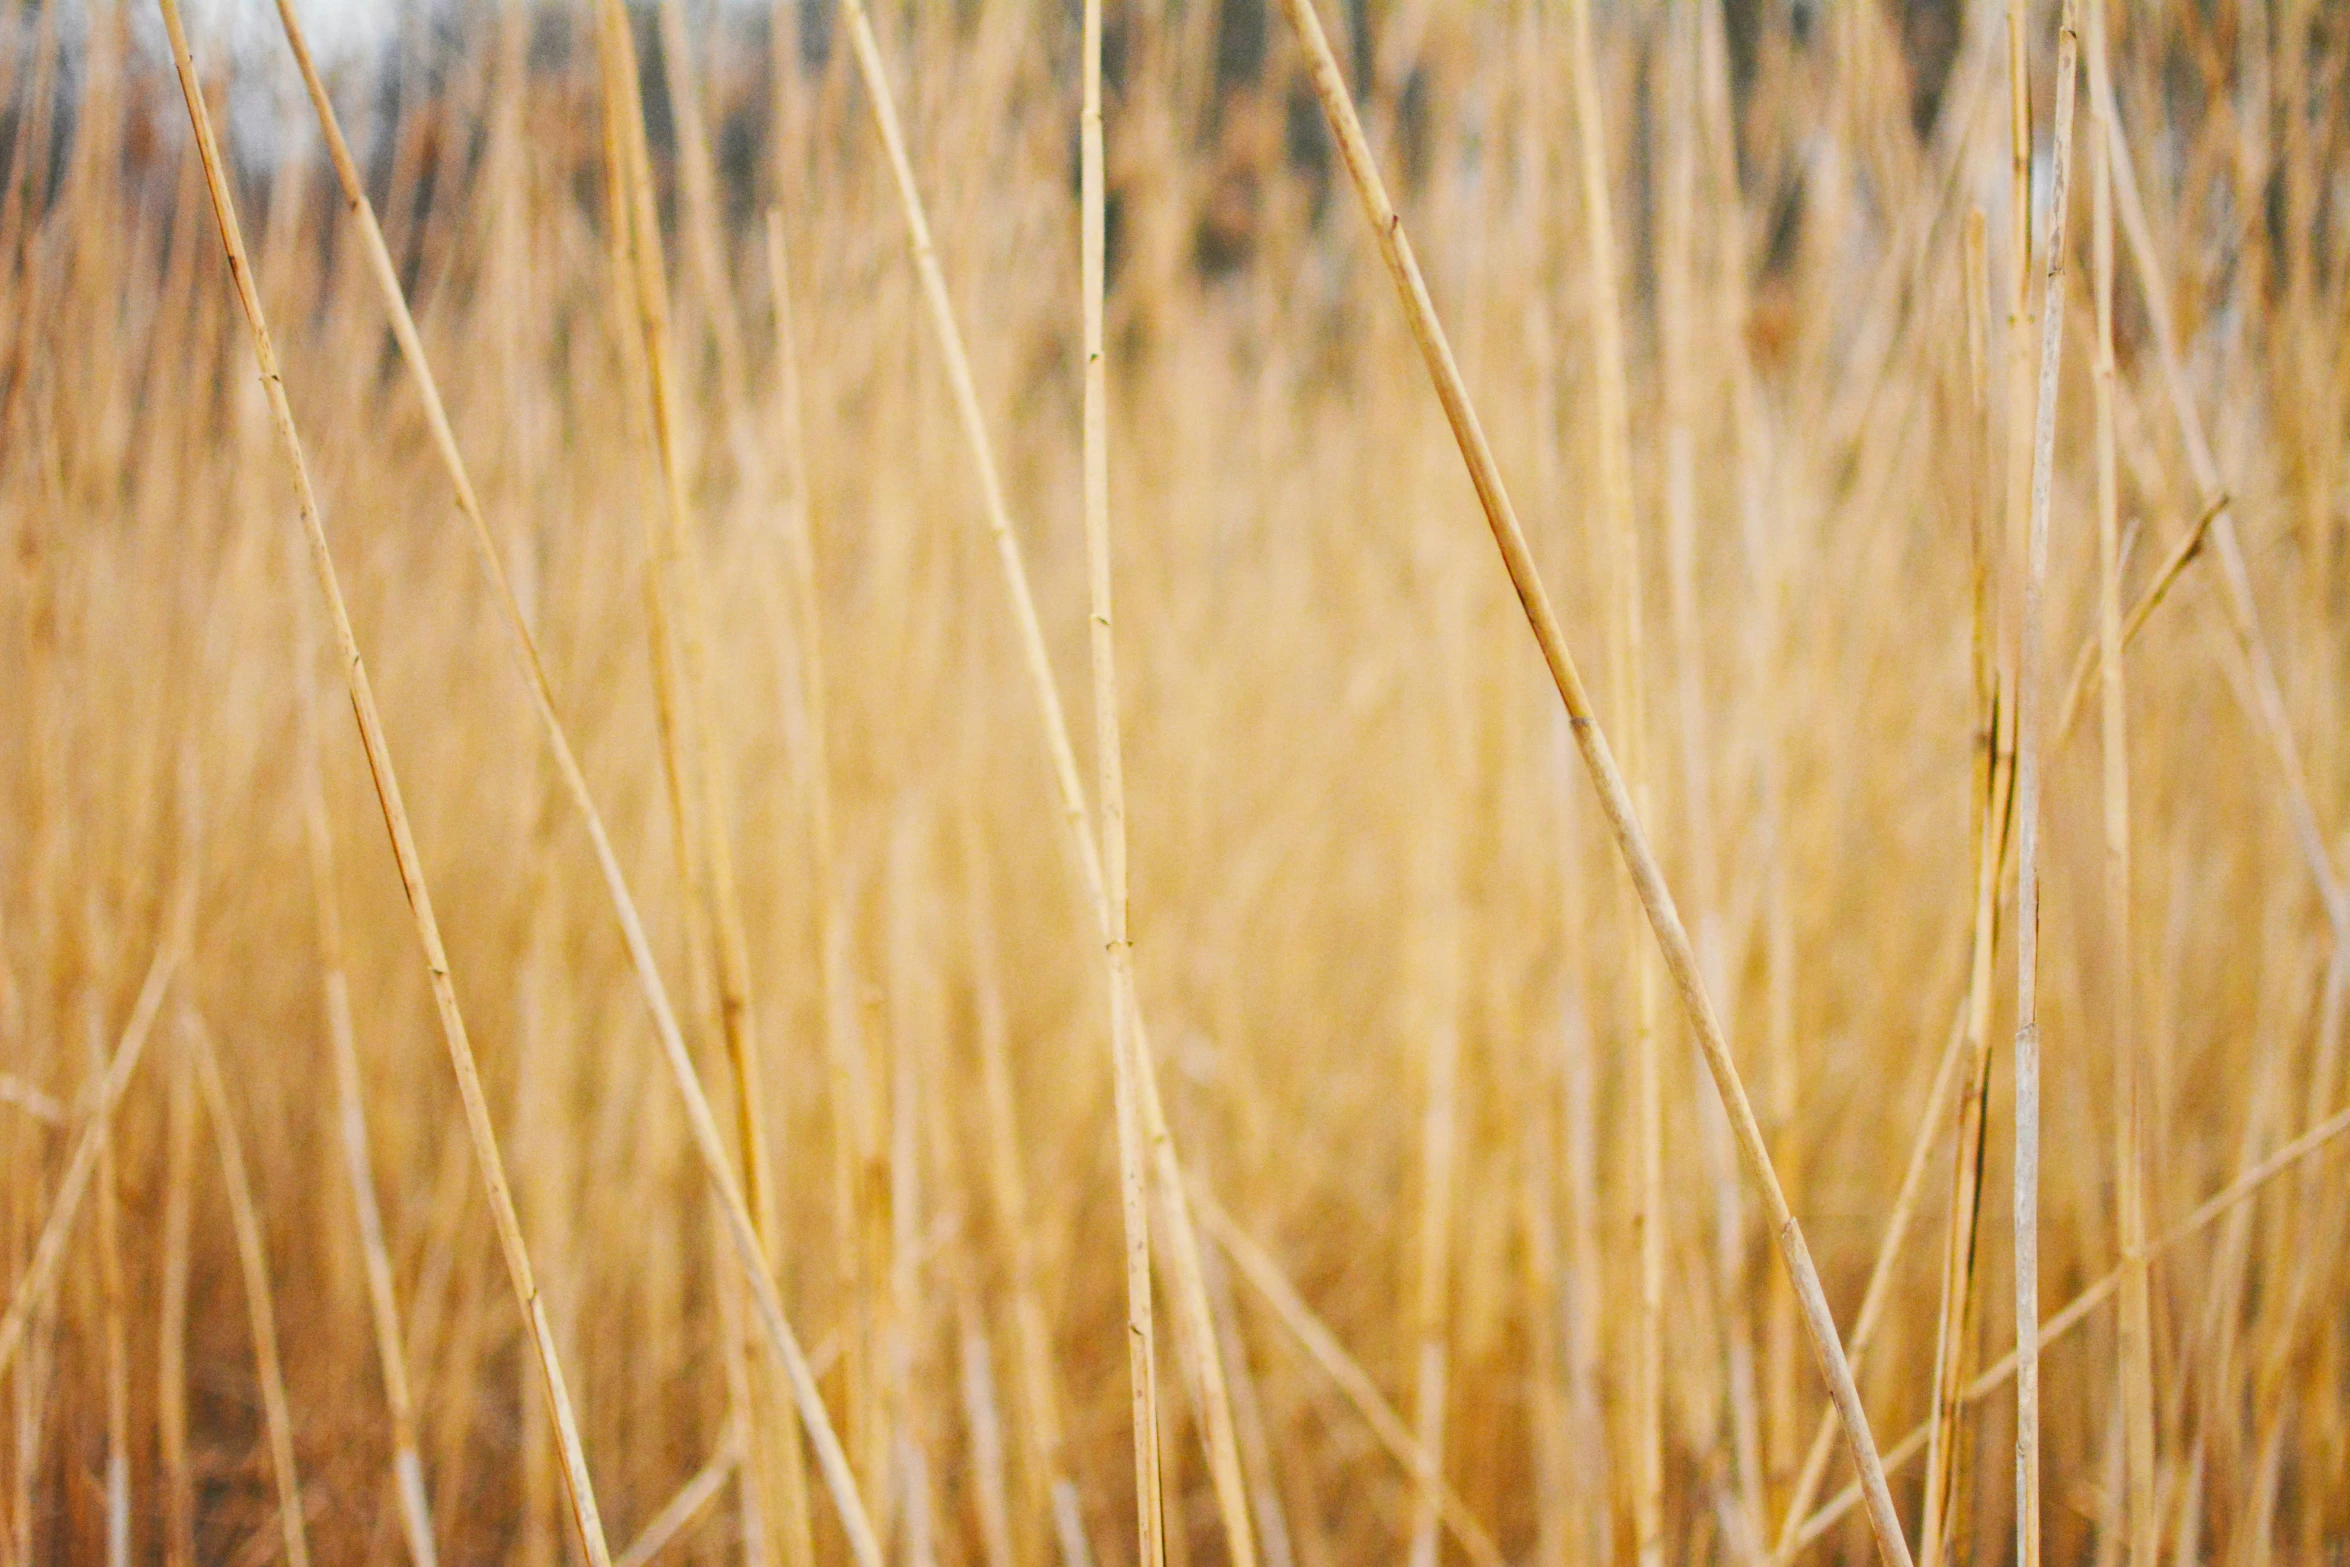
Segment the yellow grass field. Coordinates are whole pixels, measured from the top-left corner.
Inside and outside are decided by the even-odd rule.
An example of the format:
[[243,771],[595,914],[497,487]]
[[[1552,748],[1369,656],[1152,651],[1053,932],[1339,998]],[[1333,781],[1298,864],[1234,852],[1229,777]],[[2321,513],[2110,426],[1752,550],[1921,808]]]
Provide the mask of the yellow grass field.
[[1071,1567],[1861,1563],[2329,1564],[2350,1551],[2350,7],[2310,0],[458,0],[423,7],[0,0],[0,1562]]

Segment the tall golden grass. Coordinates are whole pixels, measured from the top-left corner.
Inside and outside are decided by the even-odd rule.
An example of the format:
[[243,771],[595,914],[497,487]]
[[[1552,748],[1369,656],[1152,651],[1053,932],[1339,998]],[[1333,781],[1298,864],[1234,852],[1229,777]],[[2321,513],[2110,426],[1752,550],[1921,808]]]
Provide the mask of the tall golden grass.
[[2316,0],[1724,0],[1182,0],[489,4],[401,13],[386,53],[317,66],[301,8],[23,0],[0,18],[0,1561],[724,1562],[996,1567],[1865,1561],[2322,1562],[2350,1546],[2345,1006],[2350,1004],[2350,19]]

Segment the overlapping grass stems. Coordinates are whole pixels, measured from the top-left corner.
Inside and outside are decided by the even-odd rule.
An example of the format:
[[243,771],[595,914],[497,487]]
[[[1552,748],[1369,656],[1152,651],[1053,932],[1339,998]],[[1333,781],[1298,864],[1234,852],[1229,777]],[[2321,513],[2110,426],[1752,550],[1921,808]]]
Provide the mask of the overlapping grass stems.
[[[2350,294],[2350,26],[2322,5],[1878,4],[1395,4],[528,4],[401,13],[380,56],[313,62],[293,8],[239,34],[99,1],[0,9],[0,530],[0,1557],[113,1561],[607,1559],[879,1563],[1777,1560],[2315,1560],[2350,1536],[2339,1248],[2350,911],[2341,876]],[[362,746],[310,689],[320,590]],[[1087,679],[1092,751],[1065,720],[1061,681]]]

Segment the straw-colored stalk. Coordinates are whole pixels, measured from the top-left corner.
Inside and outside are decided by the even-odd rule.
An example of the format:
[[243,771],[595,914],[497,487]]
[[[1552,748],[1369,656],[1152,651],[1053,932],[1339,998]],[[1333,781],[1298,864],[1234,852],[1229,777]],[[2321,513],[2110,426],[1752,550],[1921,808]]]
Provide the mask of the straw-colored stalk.
[[[1110,949],[1119,945],[1102,860],[1018,539],[1013,529],[973,376],[912,171],[880,48],[862,0],[842,0],[842,12],[901,204],[925,304],[944,359],[958,417],[977,472],[988,531],[996,547],[1026,667],[1042,720],[1062,816],[1070,836],[1099,939]],[[1132,1032],[1137,1105],[1157,1196],[1166,1221],[1170,1285],[1181,1331],[1198,1369],[1206,1447],[1220,1516],[1236,1567],[1255,1567],[1253,1532],[1219,1349],[1207,1300],[1190,1205],[1156,1083],[1156,1073],[1139,998],[1130,985],[1111,1005],[1125,1007]],[[1113,1042],[1113,1066],[1124,1058]]]
[[[716,692],[710,669],[708,604],[692,512],[683,407],[678,392],[665,261],[653,193],[634,49],[624,8],[615,2],[599,8],[599,48],[606,58],[604,111],[623,154],[610,171],[625,217],[614,238],[628,260],[645,376],[642,382],[662,478],[666,527],[647,539],[647,595],[658,669],[663,678],[664,746],[672,752],[668,773],[689,898],[689,928],[707,934],[694,944],[715,952],[719,1024],[734,1097],[736,1153],[766,1272],[776,1268],[777,1224],[765,1120],[764,1072],[750,983],[748,947],[727,823],[722,758],[713,729]],[[692,216],[707,221],[711,204],[687,50],[674,5],[663,8],[663,50]],[[768,1436],[782,1411],[755,1407],[751,1421],[748,1505],[762,1490],[788,1508],[790,1488],[777,1471],[800,1462],[792,1435]],[[710,309],[731,315],[731,299],[706,221],[687,225]],[[733,333],[722,319],[716,325],[724,387],[736,409],[742,380]],[[678,786],[689,777],[700,792],[689,804]],[[805,1537],[795,1518],[785,1528],[795,1541]]]
[[[96,1191],[97,1262],[102,1311],[106,1433],[104,1488],[106,1559],[109,1567],[128,1567],[131,1551],[129,1375],[123,1268],[120,1241],[121,1207],[114,1139],[106,1123],[101,1121]],[[107,1062],[96,991],[87,991],[88,1027],[86,1035],[92,1082],[103,1082]]]
[[262,1228],[255,1205],[241,1141],[210,1034],[192,1006],[182,1001],[179,1018],[182,1047],[190,1053],[221,1168],[240,1267],[278,1509],[281,1540],[288,1567],[309,1567],[307,1527],[294,1445],[292,1418],[284,1383],[276,1325],[274,1297]]
[[505,1264],[541,1372],[555,1424],[576,1526],[592,1567],[608,1567],[609,1557],[571,1402],[526,1250],[476,1063],[451,980],[447,958],[369,681],[358,650],[310,483],[308,468],[288,402],[176,0],[159,0],[235,289],[246,319],[277,436],[295,481],[300,513],[321,590],[329,604],[338,654],[427,968],[430,985],[463,1102],[468,1131],[492,1208]]
[[[557,865],[558,806],[545,789],[544,767],[525,768],[521,797],[532,823],[523,901],[529,912],[514,970],[516,1033],[512,1148],[518,1164],[520,1213],[534,1239],[551,1294],[560,1304],[567,1284],[579,1278],[574,1241],[576,1221],[570,1198],[580,1168],[577,1141],[559,1114],[566,1088],[576,1083],[576,1033],[568,1026],[575,1014],[558,968],[560,928],[566,912],[552,873]],[[514,1552],[517,1567],[559,1567],[563,1527],[557,1476],[543,1403],[528,1384],[536,1370],[525,1363],[514,1366],[520,1406],[521,1530]]]
[[1152,1567],[1164,1561],[1162,1476],[1150,1241],[1148,1178],[1136,1095],[1135,985],[1128,917],[1128,856],[1115,648],[1109,499],[1107,383],[1103,331],[1106,244],[1101,0],[1083,0],[1080,126],[1083,510],[1091,610],[1089,622],[1102,861],[1108,924],[1106,941],[1127,1301],[1127,1341],[1139,1562]]
[[680,614],[670,602],[684,664],[684,696],[695,749],[693,774],[701,789],[698,817],[704,839],[701,847],[714,910],[725,1046],[736,1093],[745,1193],[763,1238],[773,1245],[773,1183],[764,1136],[760,1057],[749,988],[747,945],[725,823],[719,753],[712,728],[714,697],[707,644],[710,619],[695,538],[683,420],[670,337],[668,291],[632,47],[618,0],[609,0],[604,14],[615,24],[617,81],[625,87],[623,130],[629,147],[631,246],[659,452],[668,501],[669,559],[675,563],[674,589],[684,605]]
[[620,0],[608,0],[599,10],[600,38],[610,40],[605,112],[616,118],[625,156],[612,174],[624,194],[633,288],[649,386],[651,420],[665,489],[667,532],[648,555],[653,597],[669,620],[682,669],[672,697],[693,745],[689,766],[681,757],[675,773],[692,777],[700,792],[687,815],[701,830],[693,861],[707,879],[718,970],[720,1013],[726,1055],[735,1093],[741,1181],[764,1246],[773,1246],[772,1181],[763,1129],[764,1092],[749,980],[749,958],[725,817],[719,754],[711,726],[715,691],[710,677],[708,645],[709,614],[695,540],[683,419],[671,342],[668,289],[637,83],[636,58]]
[[[658,751],[672,850],[684,906],[681,920],[688,1000],[705,1035],[723,1030],[712,1010],[715,1000],[710,954],[709,906],[702,889],[701,837],[694,829],[695,794],[686,772],[691,760],[681,732],[685,702],[682,661],[666,579],[676,567],[671,555],[676,533],[662,525],[669,499],[656,479],[661,464],[631,463],[639,490],[633,510],[644,555],[643,595],[652,669]],[[597,30],[607,248],[615,284],[609,292],[610,324],[622,370],[622,416],[632,454],[651,452],[660,442],[654,427],[658,400],[648,365],[637,278],[634,150],[622,76],[634,70],[618,53],[607,15],[599,8]]]
[[[1595,429],[1600,525],[1608,539],[1614,587],[1607,650],[1619,760],[1635,816],[1651,815],[1645,774],[1646,726],[1641,556],[1632,489],[1627,380],[1605,136],[1588,0],[1568,0],[1568,30],[1590,292],[1589,323],[1596,351]],[[1625,898],[1620,919],[1632,992],[1628,1020],[1634,1080],[1630,1194],[1637,1270],[1630,1399],[1632,1513],[1635,1557],[1642,1567],[1660,1567],[1664,1558],[1663,1296],[1666,1247],[1662,1149],[1662,1071],[1655,950],[1641,933],[1637,894]]]
[[[1745,222],[1732,222],[1716,259],[1711,337],[1727,359],[1734,478],[1741,525],[1758,580],[1749,600],[1749,690],[1766,691],[1786,657],[1792,551],[1770,486],[1771,444],[1749,338],[1752,325]],[[1772,715],[1767,739],[1754,760],[1763,855],[1763,1092],[1772,1159],[1793,1198],[1803,1191],[1802,1068],[1796,1037],[1796,956],[1785,778],[1791,742],[1801,721],[1789,703],[1757,702]],[[1780,1483],[1794,1466],[1800,1360],[1797,1302],[1783,1276],[1763,1280],[1760,1421],[1763,1428],[1762,1478]],[[1698,5],[1699,98],[1715,200],[1741,204],[1728,41],[1721,7]]]
[[[847,989],[845,949],[838,934],[822,633],[817,603],[814,534],[801,413],[798,346],[794,328],[781,212],[771,207],[764,226],[766,266],[774,314],[781,399],[780,420],[789,512],[785,520],[792,608],[791,625],[804,729],[803,776],[811,842],[812,910],[818,954],[818,1011],[835,1111],[854,1103],[853,1078],[847,1065],[854,1043],[844,1028],[838,1002]],[[789,1567],[811,1562],[814,1548],[797,1435],[777,1437],[790,1446],[772,1455],[765,1469]],[[846,1135],[834,1139],[835,1210],[844,1237],[853,1232],[853,1153]],[[854,1285],[854,1264],[845,1245],[837,1249],[847,1282]],[[779,1235],[770,1234],[770,1264],[779,1267]]]
[[296,764],[317,934],[323,1006],[335,1085],[338,1129],[359,1233],[370,1323],[391,1421],[394,1475],[406,1544],[415,1567],[435,1567],[437,1555],[430,1505],[421,1461],[399,1309],[375,1179],[347,977],[334,848],[321,777],[322,739],[314,682],[316,658],[312,612],[306,595],[295,593],[296,618],[300,628],[294,674],[300,729]]
[[2056,398],[2063,334],[2068,222],[2079,36],[2079,0],[2066,0],[2059,23],[2050,207],[2046,253],[2018,664],[2017,838],[2018,842],[2013,1224],[2015,1316],[2019,1359],[2016,1395],[2017,1560],[2020,1567],[2039,1567],[2041,1545],[2040,1390],[2036,1324],[2039,1319],[2038,1243],[2041,1107],[2038,971],[2040,907],[2041,749],[2040,724],[2043,624],[2055,448]]
[[[640,915],[557,713],[537,646],[522,616],[461,455],[372,207],[292,12],[281,4],[280,17],[318,115],[350,212],[359,224],[370,272],[379,286],[396,340],[414,377],[435,445],[455,491],[522,669],[558,772],[586,831],[668,1068],[685,1104],[688,1125],[740,1266],[750,1279],[753,1305],[818,1462],[860,1567],[879,1567],[879,1548],[808,1364],[787,1320],[752,1217],[733,1174],[714,1113],[697,1077]],[[364,676],[337,591],[331,593],[342,655],[364,713],[363,739],[374,729],[372,696],[361,705]],[[324,584],[333,588],[332,561],[308,497],[307,472],[299,467],[313,551]],[[291,455],[300,453],[272,356],[267,386]],[[395,842],[405,872],[413,853],[404,822],[387,795],[387,821],[396,820]],[[241,263],[235,270],[259,344],[268,341]],[[225,233],[235,234],[233,212],[216,182]],[[436,995],[447,986],[445,962],[435,964]],[[193,66],[183,65],[183,86],[194,94]],[[387,757],[378,778],[379,792],[390,780]],[[210,146],[208,122],[200,118],[202,145]],[[467,1072],[459,1077],[478,1092],[478,1078]],[[380,734],[369,752],[372,766],[379,754]],[[191,97],[192,112],[202,115],[201,98]],[[438,954],[437,928],[427,951]],[[410,892],[422,893],[420,872]],[[176,18],[174,0],[162,0]],[[241,239],[230,250],[241,258]],[[525,1320],[544,1320],[541,1309]]]
[[1888,1567],[1909,1567],[1910,1559],[1863,1408],[1807,1245],[1779,1182],[1689,940],[1609,744],[1602,733],[1443,331],[1398,214],[1389,199],[1312,0],[1282,0],[1285,14],[1305,48],[1312,82],[1427,365],[1507,570],[1548,668],[1615,839],[1730,1118],[1748,1173],[1761,1189],[1781,1257],[1793,1281],[1816,1359],[1836,1406],[1869,1503],[1872,1531]]
[[837,861],[830,770],[825,666],[799,387],[799,371],[781,214],[771,209],[767,225],[768,266],[779,340],[785,470],[792,502],[788,541],[789,578],[806,740],[802,767],[809,834],[812,920],[818,960],[818,1002],[832,1136],[831,1191],[836,1232],[835,1275],[844,1317],[841,1363],[853,1452],[872,1426],[867,1334],[861,1319],[867,1295],[864,1235],[869,1189],[863,1173],[868,1161],[867,1069],[851,1013],[854,989]]
[[[912,1567],[936,1567],[937,1520],[930,1449],[917,1409],[917,1379],[928,1370],[916,1333],[926,1261],[930,1192],[923,1165],[920,1121],[925,1085],[936,1081],[926,1069],[925,1042],[941,1030],[928,1002],[935,992],[921,918],[922,857],[927,848],[926,819],[919,808],[919,796],[908,792],[892,806],[881,900],[884,907],[889,1067],[886,1215],[890,1227],[885,1290],[874,1304],[884,1369],[889,1443],[887,1482],[896,1553]],[[952,1217],[941,1213],[940,1228],[952,1231]]]
[[1230,1378],[1236,1424],[1243,1460],[1252,1479],[1251,1494],[1256,1525],[1266,1567],[1298,1567],[1297,1532],[1281,1487],[1282,1469],[1266,1420],[1261,1381],[1251,1364],[1224,1256],[1211,1252],[1204,1256],[1220,1348]]
[[2002,608],[2001,651],[2012,679],[2017,646],[2015,639],[2030,506],[2031,443],[2034,396],[2032,349],[2032,220],[2031,179],[2032,135],[2027,0],[2008,0],[2006,31],[2010,117],[2006,285],[2008,306],[2003,340],[2006,376],[2002,470],[2005,483],[2003,510],[2005,541],[2001,556],[2005,569],[1997,592]]
[[1958,1105],[1942,1259],[1930,1423],[1932,1433],[1921,1513],[1920,1563],[1936,1567],[1946,1546],[1957,1486],[1959,1391],[1972,1334],[1989,1075],[1999,885],[2004,856],[2007,790],[2012,784],[2011,739],[1995,642],[1994,594],[1997,533],[1991,525],[1989,390],[1989,275],[1984,213],[1972,208],[1964,231],[1962,276],[1970,416],[1978,482],[1971,499],[1973,766],[1970,791],[1973,877],[1972,930],[1966,1013],[1966,1069]]
[[[1711,990],[1726,993],[1724,940],[1720,910],[1720,861],[1714,819],[1713,757],[1698,603],[1697,421],[1707,390],[1697,363],[1700,329],[1696,291],[1698,94],[1705,69],[1697,3],[1678,0],[1668,10],[1667,48],[1656,59],[1666,116],[1666,152],[1657,309],[1664,385],[1666,561],[1681,780],[1681,809],[1699,959]],[[1712,1300],[1721,1341],[1729,1447],[1743,1527],[1760,1540],[1765,1510],[1752,1322],[1740,1298],[1745,1272],[1745,1222],[1734,1153],[1717,1105],[1698,1106],[1700,1148],[1711,1207]],[[1648,946],[1634,924],[1633,938],[1645,955]]]
[[[1412,1567],[1437,1567],[1440,1483],[1445,1463],[1445,1434],[1449,1384],[1449,1334],[1459,1141],[1463,944],[1459,858],[1460,739],[1456,719],[1427,778],[1439,819],[1421,831],[1415,851],[1413,1030],[1420,1042],[1420,1196],[1405,1303],[1407,1340],[1412,1350],[1411,1424],[1428,1469],[1417,1476],[1410,1516],[1408,1560]],[[1438,661],[1445,705],[1457,707],[1458,652]]]
[[[749,470],[757,458],[736,305],[721,251],[719,200],[682,0],[665,0],[655,14],[677,148],[686,259],[719,372],[719,407],[739,470]],[[780,1266],[780,1237],[764,1112],[759,1040],[747,1003],[747,951],[724,819],[717,812],[719,759],[710,714],[714,689],[705,657],[698,666],[698,738],[703,754],[703,833],[709,841],[715,918],[719,924],[719,985],[744,1008],[721,1017],[738,1098],[738,1134],[747,1171],[757,1167],[757,1179],[745,1178],[771,1266]],[[752,1455],[743,1468],[746,1528],[757,1532],[757,1560],[779,1560],[787,1567],[807,1567],[815,1552],[799,1433],[786,1407],[759,1407],[751,1421]],[[707,642],[707,612],[689,537],[680,539],[698,623],[695,638]],[[746,1388],[745,1398],[765,1404],[762,1388]],[[797,464],[797,436],[786,440]]]
[[163,1498],[163,1545],[166,1567],[195,1567],[193,1471],[190,1464],[186,1350],[197,1107],[191,1065],[185,1050],[168,1054],[167,1106],[157,1352],[157,1436]]
[[[2130,801],[2115,411],[2113,316],[2114,269],[2110,143],[2098,94],[2092,92],[2090,162],[2094,320],[2092,363],[2099,576],[2102,772],[2109,1027],[2115,1077],[2116,1205],[2122,1271],[2116,1348],[2121,1402],[2124,1492],[2129,1567],[2156,1567],[2159,1521],[2156,1509],[2154,1400],[2144,1184],[2145,1059],[2135,1023],[2131,915]],[[2089,0],[2090,59],[2102,63],[2105,46],[2104,0]]]

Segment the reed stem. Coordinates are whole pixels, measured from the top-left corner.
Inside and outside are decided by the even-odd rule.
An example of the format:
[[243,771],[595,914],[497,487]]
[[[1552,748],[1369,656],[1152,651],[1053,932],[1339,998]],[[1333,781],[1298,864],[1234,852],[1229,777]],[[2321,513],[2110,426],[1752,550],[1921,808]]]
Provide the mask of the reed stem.
[[1872,1532],[1887,1567],[1910,1567],[1910,1559],[1863,1408],[1808,1248],[1779,1182],[1688,936],[1646,837],[1622,773],[1597,720],[1456,364],[1397,212],[1389,200],[1312,0],[1282,0],[1284,12],[1304,47],[1314,88],[1407,315],[1512,582],[1567,713],[1574,739],[1599,793],[1600,803],[1732,1124],[1749,1175],[1762,1190],[1775,1241],[1794,1284],[1813,1352],[1836,1407],[1869,1503]]

